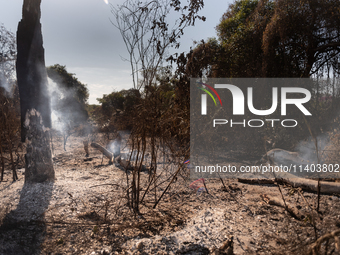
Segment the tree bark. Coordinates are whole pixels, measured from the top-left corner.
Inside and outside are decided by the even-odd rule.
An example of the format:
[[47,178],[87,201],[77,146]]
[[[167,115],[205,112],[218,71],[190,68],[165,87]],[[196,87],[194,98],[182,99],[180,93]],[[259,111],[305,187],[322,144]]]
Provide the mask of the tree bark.
[[55,176],[53,166],[49,140],[49,133],[42,124],[41,115],[34,109],[26,113],[26,119],[25,124],[27,131],[26,136],[27,152],[25,156],[26,165],[25,170],[25,182],[36,182],[53,181]]
[[50,100],[47,91],[47,74],[45,64],[43,43],[40,19],[41,13],[40,6],[41,0],[24,0],[23,6],[22,17],[21,21],[19,22],[17,34],[17,60],[16,64],[17,78],[20,96],[21,112],[21,136],[22,142],[25,142],[27,129],[24,124],[26,115],[26,113],[32,109],[36,109],[41,114],[44,126],[51,128],[51,119]]
[[17,38],[17,60],[16,65],[17,79],[20,97],[21,117],[21,141],[27,143],[27,153],[25,156],[26,163],[25,182],[41,182],[54,179],[54,172],[48,135],[46,127],[51,128],[51,119],[50,100],[47,91],[47,74],[45,64],[43,43],[40,20],[41,12],[40,8],[41,0],[24,0],[22,14],[22,18],[18,25]]

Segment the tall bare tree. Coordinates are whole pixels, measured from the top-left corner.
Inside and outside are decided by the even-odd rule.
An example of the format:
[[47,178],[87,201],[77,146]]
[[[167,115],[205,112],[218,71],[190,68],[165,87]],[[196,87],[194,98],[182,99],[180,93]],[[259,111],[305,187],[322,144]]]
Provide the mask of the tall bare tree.
[[[151,188],[153,183],[155,203],[157,204],[156,182],[157,162],[160,151],[158,148],[161,146],[165,147],[166,139],[171,140],[171,132],[169,129],[165,130],[164,127],[170,128],[165,123],[175,123],[175,121],[163,121],[160,119],[168,113],[163,109],[165,105],[164,94],[169,91],[162,91],[162,83],[159,77],[160,71],[165,70],[162,66],[166,60],[174,60],[174,56],[167,54],[170,47],[179,48],[179,39],[183,34],[186,27],[194,25],[196,19],[206,20],[197,14],[203,6],[203,0],[194,0],[188,1],[188,5],[182,5],[180,1],[176,0],[150,0],[146,1],[126,0],[123,4],[117,7],[111,6],[115,19],[114,25],[119,29],[127,49],[129,56],[127,60],[131,63],[131,68],[134,88],[143,93],[143,99],[136,107],[138,114],[134,115],[131,139],[132,151],[136,149],[138,157],[136,157],[134,171],[133,169],[131,184],[127,174],[127,180],[128,186],[131,186],[131,193],[127,190],[127,195],[129,202],[135,213],[139,213],[139,205]],[[140,172],[142,167],[142,163],[146,152],[146,141],[150,140],[151,167],[153,173],[148,184],[146,184],[147,188],[142,197],[140,197],[141,183]],[[179,13],[177,20],[172,14],[173,23],[168,20],[170,14]],[[172,115],[173,119],[177,118]]]
[[[179,39],[183,34],[185,28],[195,24],[195,18],[205,20],[205,18],[196,14],[203,6],[203,0],[198,0],[192,1],[186,6],[182,6],[180,1],[172,0],[160,0],[144,1],[126,0],[123,4],[115,7],[111,4],[111,11],[115,18],[113,25],[119,29],[127,49],[129,56],[127,60],[131,63],[131,68],[134,88],[139,90],[144,87],[149,86],[155,81],[156,74],[166,58],[169,57],[167,50],[171,47],[179,48]],[[179,18],[172,22],[168,21],[168,15],[176,12],[180,13]]]

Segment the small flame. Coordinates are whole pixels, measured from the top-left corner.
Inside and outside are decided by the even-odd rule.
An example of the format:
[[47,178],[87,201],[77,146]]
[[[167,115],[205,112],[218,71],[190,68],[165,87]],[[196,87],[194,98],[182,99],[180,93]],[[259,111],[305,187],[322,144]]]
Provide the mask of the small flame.
[[108,0],[104,0],[105,3],[108,4],[109,4]]

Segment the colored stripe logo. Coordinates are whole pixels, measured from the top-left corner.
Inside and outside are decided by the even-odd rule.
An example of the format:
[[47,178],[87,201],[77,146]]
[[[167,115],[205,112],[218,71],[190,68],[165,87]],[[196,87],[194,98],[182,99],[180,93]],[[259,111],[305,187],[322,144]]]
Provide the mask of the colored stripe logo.
[[[203,85],[211,90],[217,97],[222,107],[222,102],[220,97],[219,95],[214,88],[207,84],[200,82],[196,82],[198,83],[202,85]],[[198,87],[200,89],[208,94],[213,100],[215,104],[216,107],[217,105],[216,101],[215,99],[211,93],[206,89]]]

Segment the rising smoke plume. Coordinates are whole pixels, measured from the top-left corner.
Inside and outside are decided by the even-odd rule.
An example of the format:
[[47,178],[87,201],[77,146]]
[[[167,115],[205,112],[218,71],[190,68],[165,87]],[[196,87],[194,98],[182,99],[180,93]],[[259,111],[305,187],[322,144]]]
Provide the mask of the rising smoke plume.
[[74,132],[76,128],[82,125],[86,126],[88,117],[88,114],[85,107],[85,102],[80,100],[77,94],[77,84],[69,82],[71,84],[65,84],[65,79],[49,68],[47,73],[52,77],[47,79],[49,83],[48,90],[49,96],[51,100],[51,108],[52,128],[60,132],[65,135],[70,135]]

